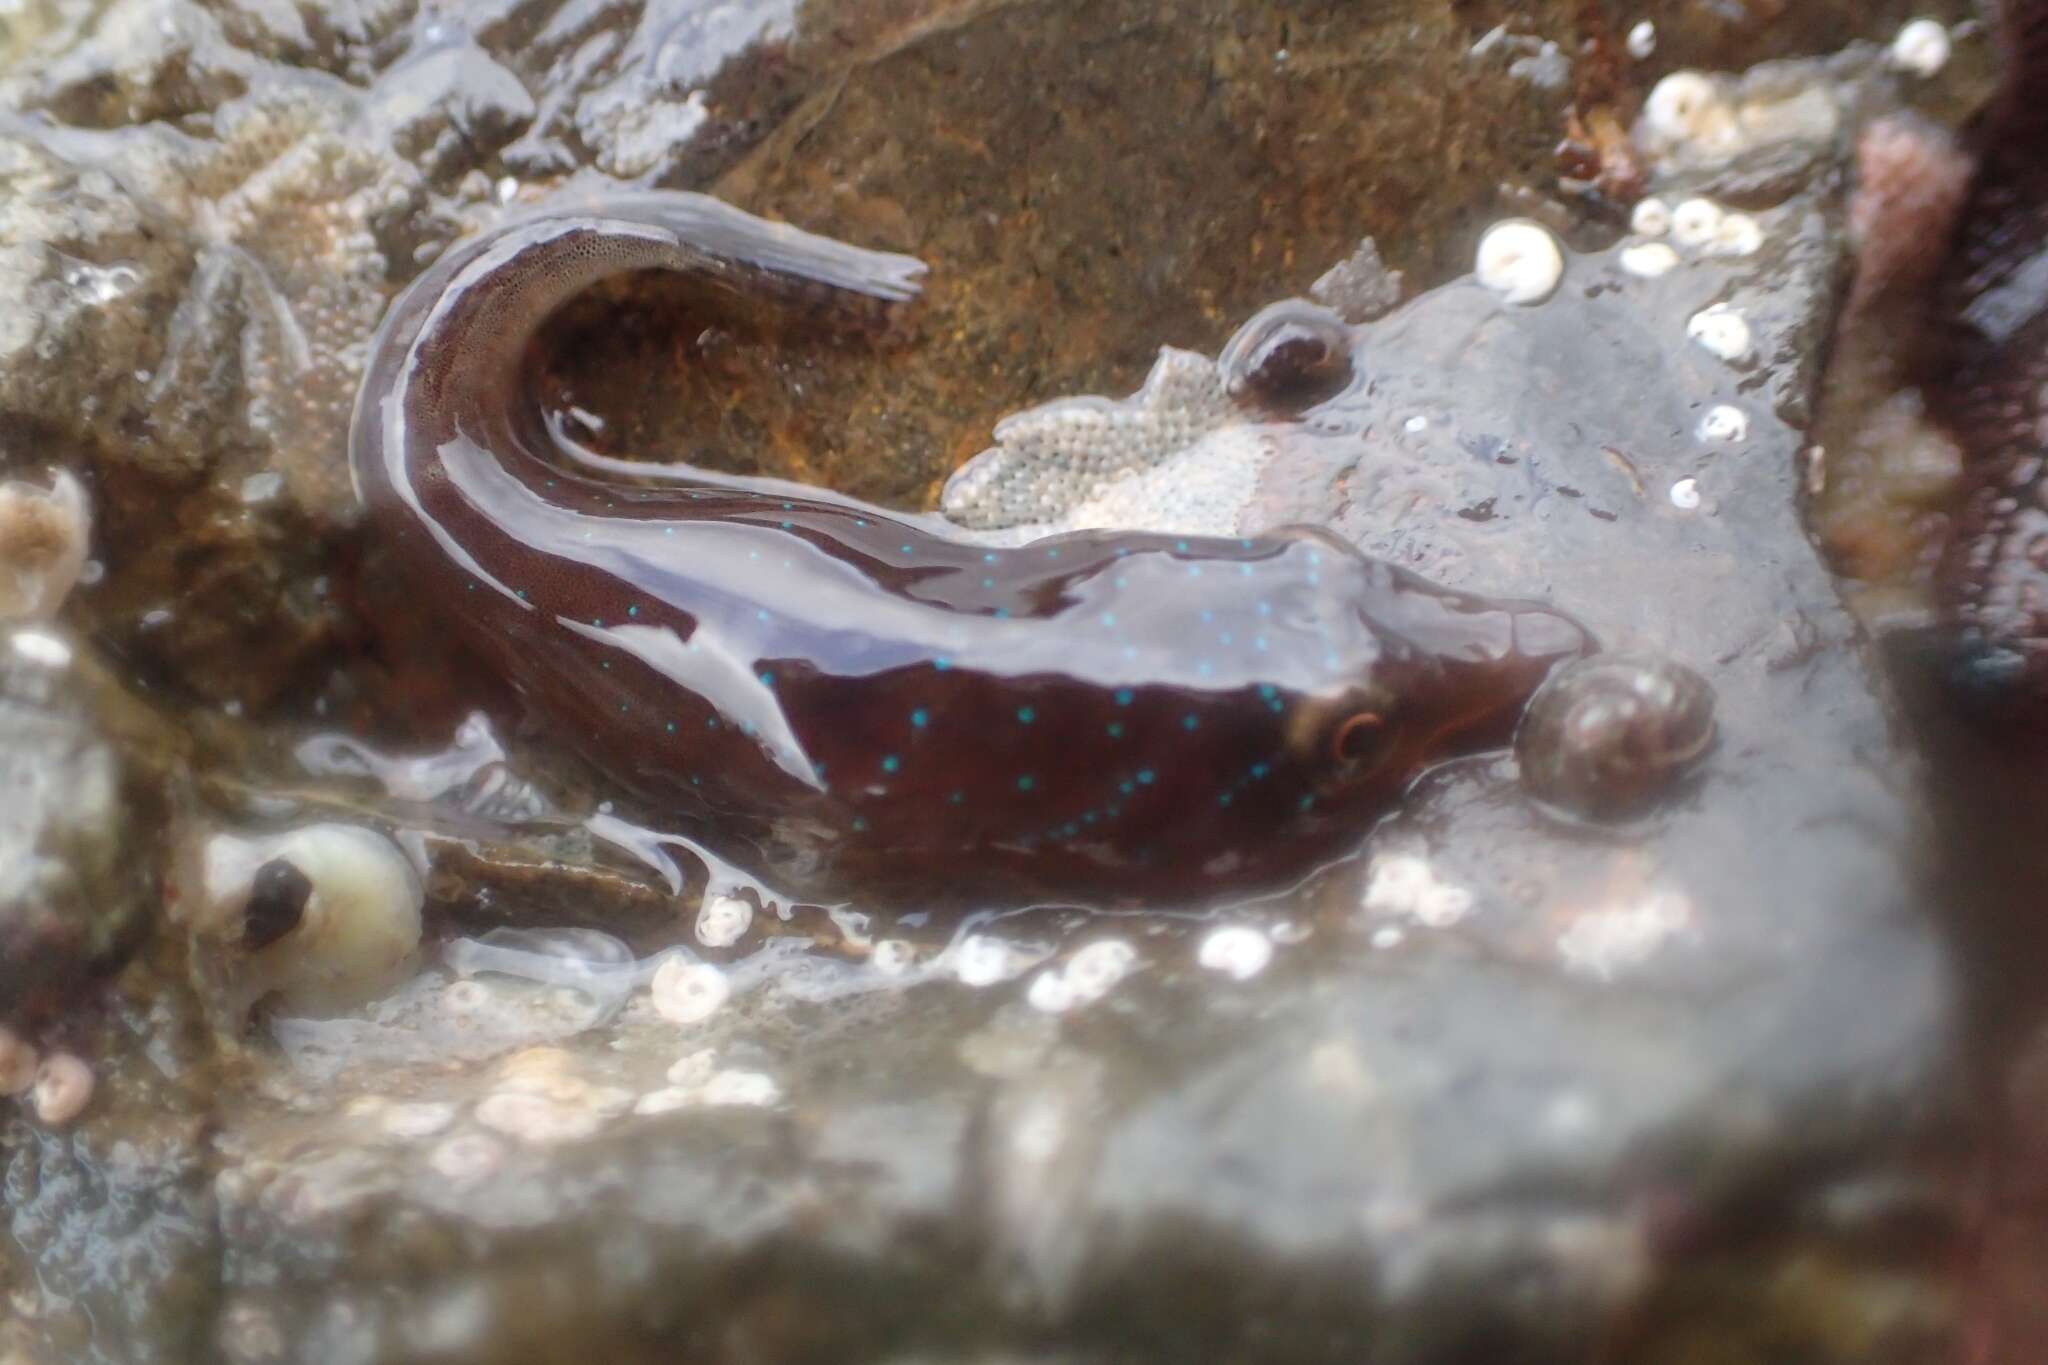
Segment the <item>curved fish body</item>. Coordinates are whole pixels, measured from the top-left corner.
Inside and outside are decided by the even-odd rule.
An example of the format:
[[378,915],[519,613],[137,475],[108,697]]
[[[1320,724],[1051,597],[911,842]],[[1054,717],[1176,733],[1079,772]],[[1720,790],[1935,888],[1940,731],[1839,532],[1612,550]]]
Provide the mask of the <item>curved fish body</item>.
[[537,328],[559,304],[608,275],[650,267],[692,272],[744,303],[767,299],[823,326],[874,326],[915,296],[923,266],[774,225],[696,194],[640,193],[553,207],[450,251],[400,298],[379,335],[354,419],[351,460],[373,531],[473,650],[504,673],[543,721],[635,799],[650,824],[685,834],[789,895],[883,906],[1197,904],[1282,888],[1350,849],[1426,763],[1507,740],[1522,703],[1556,661],[1587,650],[1586,632],[1554,611],[1446,592],[1308,529],[1241,540],[1090,532],[997,550],[956,537],[934,519],[901,515],[801,485],[605,459],[577,449],[541,409],[524,359]]
[[2035,703],[2048,695],[2048,0],[2004,0],[2001,13],[2006,67],[2002,90],[1988,117],[1986,146],[1938,289],[1944,326],[1944,371],[1929,389],[1934,408],[1954,431],[1967,456],[1966,492],[1936,577],[1942,617],[1956,644],[1953,677],[1966,694],[1984,701]]

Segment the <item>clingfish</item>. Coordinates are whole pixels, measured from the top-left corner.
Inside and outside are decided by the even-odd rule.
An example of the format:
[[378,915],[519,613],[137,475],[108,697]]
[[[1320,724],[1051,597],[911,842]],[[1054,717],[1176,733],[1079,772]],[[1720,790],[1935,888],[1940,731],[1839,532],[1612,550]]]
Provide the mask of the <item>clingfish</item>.
[[1965,694],[1987,703],[2015,703],[2034,709],[2048,696],[2048,0],[2004,0],[2001,10],[2006,68],[2001,91],[1987,115],[1983,153],[1936,291],[1942,324],[1942,370],[1928,389],[1932,408],[1954,432],[1966,455],[1966,489],[1935,580],[1942,621],[1956,648],[1952,675]]
[[1556,611],[1442,590],[1311,528],[1242,539],[1089,531],[1002,549],[974,543],[935,518],[895,513],[800,484],[604,458],[578,446],[539,400],[529,353],[536,330],[559,305],[609,275],[652,268],[690,272],[738,304],[771,303],[819,326],[873,328],[918,294],[923,264],[772,224],[698,194],[630,193],[544,209],[449,251],[398,299],[378,336],[354,417],[350,455],[372,536],[474,652],[504,674],[544,726],[591,761],[647,817],[798,899],[899,907],[1194,905],[1284,888],[1351,850],[1424,765],[1508,741],[1521,706],[1554,663],[1589,650],[1587,632]]

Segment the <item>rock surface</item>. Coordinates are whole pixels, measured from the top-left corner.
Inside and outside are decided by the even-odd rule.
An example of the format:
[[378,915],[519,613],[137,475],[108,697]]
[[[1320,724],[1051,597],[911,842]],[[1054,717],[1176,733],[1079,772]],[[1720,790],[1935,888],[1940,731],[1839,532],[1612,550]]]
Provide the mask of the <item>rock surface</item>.
[[[691,938],[723,977],[678,972],[600,1031],[459,1064],[374,1052],[317,1077],[295,1070],[266,1032],[197,1044],[181,974],[138,961],[97,1029],[104,1097],[70,1133],[0,1126],[0,1287],[19,1308],[0,1351],[45,1360],[1045,1359],[1454,1360],[1918,1359],[1945,1328],[1937,1249],[1901,1258],[1889,1231],[1945,1218],[1907,1154],[1953,1113],[1954,980],[1915,881],[1919,815],[1858,637],[1798,525],[1801,434],[1841,253],[1829,147],[1821,172],[1755,206],[1766,248],[1636,279],[1588,227],[1556,297],[1520,311],[1459,280],[1357,330],[1357,383],[1297,420],[1229,424],[1261,463],[1241,526],[1313,518],[1445,582],[1554,600],[1618,645],[1676,656],[1717,689],[1722,748],[1663,817],[1618,835],[1558,827],[1522,800],[1505,759],[1440,770],[1350,865],[1294,900],[1203,925],[1148,917],[952,927],[760,916],[735,945]],[[0,457],[65,463],[91,478],[108,571],[75,616],[183,693],[308,721],[403,699],[443,738],[477,696],[434,662],[397,685],[362,657],[341,572],[350,512],[339,439],[363,346],[387,296],[440,244],[550,176],[584,172],[713,188],[752,208],[934,263],[934,293],[912,335],[885,357],[762,336],[662,292],[592,300],[562,320],[555,378],[620,450],[675,452],[915,502],[1007,412],[1065,393],[1133,389],[1163,342],[1209,356],[1257,305],[1303,290],[1369,234],[1412,281],[1461,272],[1502,184],[1551,186],[1574,35],[1562,3],[1481,42],[1515,8],[1201,3],[708,5],[215,6],[31,8],[3,34],[0,224]],[[1642,7],[1663,33],[1647,75],[1890,36],[1906,7],[1820,3],[1747,24],[1676,2]],[[562,1016],[558,995],[446,972],[423,980],[438,1019]],[[466,883],[514,887],[527,919],[583,920],[539,858]],[[1758,360],[1732,367],[1688,339],[1687,322],[1715,302],[1747,315]],[[1702,441],[1699,420],[1719,404],[1747,414],[1739,445]],[[643,942],[660,893],[618,894]]]
[[158,898],[146,799],[91,703],[94,689],[78,666],[73,643],[54,631],[26,627],[0,630],[0,861],[0,1019],[45,1020],[65,1005],[88,977],[117,966],[146,930]]

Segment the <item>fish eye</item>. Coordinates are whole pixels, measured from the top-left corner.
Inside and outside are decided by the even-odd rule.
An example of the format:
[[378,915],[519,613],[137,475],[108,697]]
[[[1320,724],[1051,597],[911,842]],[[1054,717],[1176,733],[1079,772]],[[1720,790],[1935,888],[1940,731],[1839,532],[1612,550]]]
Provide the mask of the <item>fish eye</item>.
[[1262,310],[1238,330],[1218,356],[1218,368],[1230,395],[1284,413],[1298,413],[1330,397],[1352,380],[1351,330],[1333,311],[1299,300],[1286,300]]
[[1376,767],[1389,750],[1392,730],[1384,714],[1376,710],[1364,710],[1352,714],[1344,719],[1332,733],[1331,745],[1332,757],[1347,769],[1362,771]]
[[310,879],[288,859],[277,858],[263,864],[255,874],[244,920],[243,945],[253,951],[267,947],[297,928],[310,901],[313,889]]

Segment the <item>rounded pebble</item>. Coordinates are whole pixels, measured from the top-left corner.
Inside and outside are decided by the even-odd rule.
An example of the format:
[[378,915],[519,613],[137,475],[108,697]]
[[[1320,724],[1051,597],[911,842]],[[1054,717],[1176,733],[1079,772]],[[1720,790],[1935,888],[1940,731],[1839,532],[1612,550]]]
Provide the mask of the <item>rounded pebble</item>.
[[1681,202],[1672,212],[1671,235],[1679,245],[1691,248],[1703,248],[1713,241],[1721,229],[1725,215],[1720,207],[1708,199],[1695,197]]
[[1222,973],[1240,981],[1247,980],[1263,971],[1273,957],[1273,944],[1268,935],[1250,926],[1232,925],[1217,928],[1204,937],[1197,950],[1197,962],[1205,969]]
[[1630,222],[1631,230],[1640,235],[1652,237],[1662,237],[1671,229],[1672,213],[1670,206],[1662,199],[1652,196],[1640,200],[1631,211]]
[[40,1060],[37,1049],[9,1028],[0,1025],[0,1096],[14,1097],[27,1092],[36,1080]]
[[1893,41],[1888,52],[1888,62],[1894,68],[1915,76],[1926,78],[1935,75],[1947,64],[1952,52],[1951,36],[1947,28],[1936,20],[1923,18],[1913,20],[1904,25]]
[[95,1080],[91,1067],[81,1058],[67,1052],[56,1052],[45,1057],[39,1065],[30,1093],[31,1106],[39,1122],[56,1128],[67,1125],[79,1116],[87,1106],[93,1093]]
[[1723,404],[1711,408],[1700,420],[1697,429],[1699,440],[1710,442],[1739,442],[1746,439],[1748,431],[1748,418],[1740,408]]
[[1724,361],[1735,362],[1751,356],[1753,343],[1750,327],[1741,313],[1726,304],[1714,304],[1692,317],[1687,324],[1688,335],[1702,347]]
[[698,914],[695,931],[698,941],[708,947],[720,948],[729,947],[740,940],[751,926],[754,911],[748,901],[732,896],[715,896],[706,899]]
[[1625,272],[1641,278],[1659,278],[1680,265],[1680,258],[1674,249],[1661,241],[1624,247],[1619,254],[1619,263]]
[[672,957],[657,968],[650,984],[651,1000],[657,1012],[675,1024],[695,1024],[709,1018],[726,1004],[732,989],[724,972],[714,964],[689,961],[679,957]]
[[1700,506],[1701,498],[1696,479],[1686,478],[1674,482],[1669,489],[1669,500],[1674,507],[1686,511],[1696,510]]
[[1528,220],[1510,220],[1492,225],[1480,239],[1475,258],[1475,275],[1481,285],[1499,294],[1506,303],[1529,306],[1548,298],[1557,289],[1565,266],[1557,240],[1543,226]]
[[1517,729],[1515,748],[1525,786],[1542,800],[1573,814],[1595,820],[1635,816],[1694,768],[1711,745],[1716,731],[1714,690],[1699,674],[1669,658],[1646,653],[1615,653],[1580,659],[1555,670],[1530,699]]

